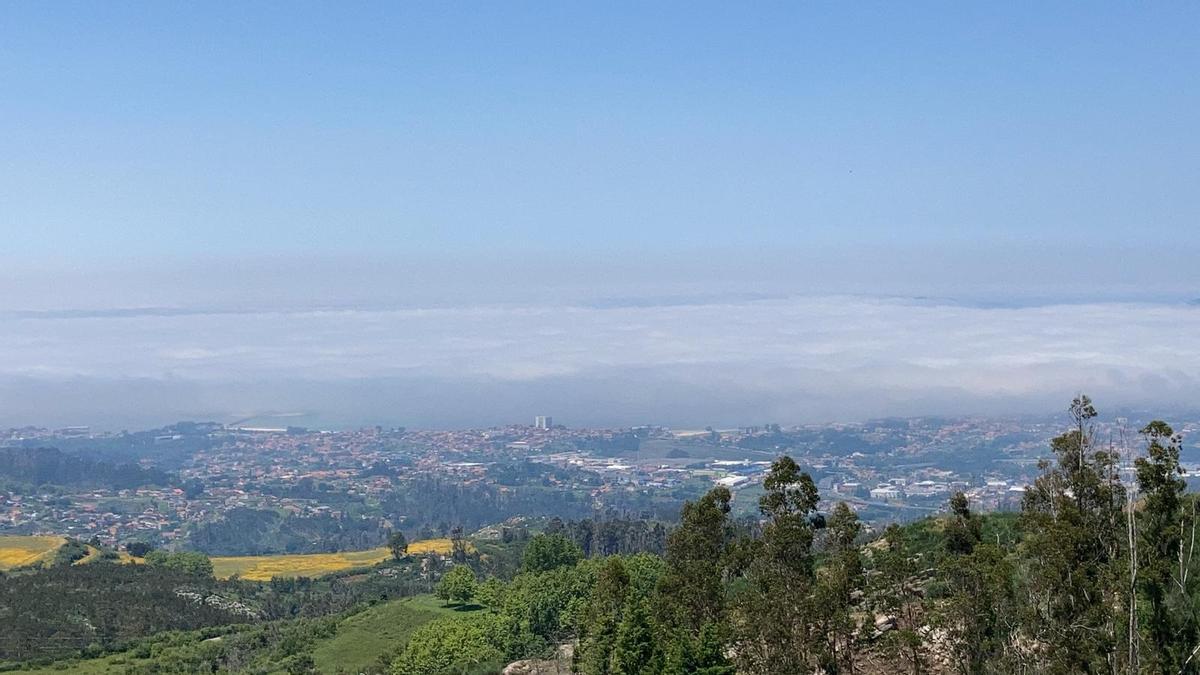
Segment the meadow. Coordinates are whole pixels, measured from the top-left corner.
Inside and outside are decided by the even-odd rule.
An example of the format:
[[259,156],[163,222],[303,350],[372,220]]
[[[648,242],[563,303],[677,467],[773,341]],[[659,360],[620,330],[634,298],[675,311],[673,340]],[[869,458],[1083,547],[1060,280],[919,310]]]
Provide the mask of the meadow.
[[[236,575],[243,579],[254,581],[268,581],[274,577],[314,577],[355,568],[372,566],[390,558],[391,552],[386,546],[370,550],[332,553],[219,557],[212,558],[215,576],[221,580]],[[427,553],[449,554],[453,546],[448,538],[415,541],[410,544],[408,550],[409,555],[423,555]]]
[[57,536],[26,536],[6,535],[0,537],[0,571],[33,564],[47,562],[54,557],[54,552],[65,542],[64,538]]
[[[303,650],[312,656],[314,673],[329,674],[362,672],[379,663],[380,658],[393,654],[404,645],[415,630],[437,618],[483,611],[478,606],[462,607],[446,607],[433,595],[422,595],[378,604],[338,621],[334,633],[317,638]],[[171,663],[171,658],[195,649],[194,645],[205,641],[202,632],[180,633],[160,641],[150,650],[134,650],[88,659],[69,659],[47,666],[12,671],[19,673],[38,673],[46,675],[67,672],[83,675],[112,675],[131,672],[161,671],[164,662]],[[281,667],[268,668],[258,672],[283,675],[286,671]],[[255,627],[241,627],[223,639],[235,639],[239,631],[255,631]],[[270,650],[273,646],[267,643],[261,649]]]
[[[391,552],[385,546],[364,551],[312,554],[220,557],[212,558],[215,576],[223,580],[235,575],[243,579],[255,581],[268,581],[274,577],[314,577],[355,568],[372,566],[390,558]],[[29,565],[50,562],[65,539],[58,536],[22,536],[2,535],[0,539],[0,571]],[[413,541],[408,548],[409,555],[423,555],[429,553],[449,554],[452,549],[452,542],[446,538]],[[75,563],[84,564],[100,559],[100,552],[89,546],[89,555]],[[119,562],[128,564],[140,562],[121,550],[118,554]]]
[[[64,537],[49,535],[26,536],[22,535],[0,535],[0,571],[36,564],[47,565],[52,562],[55,552],[67,541]],[[89,545],[87,555],[73,563],[77,565],[95,562],[102,559],[102,551]],[[142,562],[122,550],[117,553],[117,559],[120,563],[135,564]]]
[[313,656],[317,671],[322,673],[349,672],[361,672],[378,661],[381,656],[397,651],[415,630],[436,618],[478,611],[477,606],[465,608],[452,608],[444,606],[441,601],[429,594],[380,604],[349,617],[339,623],[336,635],[320,641],[314,649]]

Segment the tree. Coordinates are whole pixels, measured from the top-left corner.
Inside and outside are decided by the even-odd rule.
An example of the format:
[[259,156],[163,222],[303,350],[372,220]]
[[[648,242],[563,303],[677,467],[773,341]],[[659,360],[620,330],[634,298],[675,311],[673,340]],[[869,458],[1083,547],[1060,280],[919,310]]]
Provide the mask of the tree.
[[467,545],[462,525],[458,525],[450,530],[450,537],[452,546],[451,559],[456,563],[461,564],[466,562],[469,556]]
[[503,582],[494,577],[488,577],[485,581],[476,585],[474,597],[480,603],[493,610],[498,610],[502,608],[504,600],[504,592],[505,588]]
[[[482,672],[498,672],[502,666],[504,654],[501,648],[502,636],[505,630],[503,619],[496,615],[458,617],[436,620],[421,627],[414,632],[392,665],[391,672],[395,675],[439,675],[443,673]],[[485,666],[494,666],[486,671],[469,669]]]
[[752,548],[746,576],[750,587],[738,595],[733,624],[740,670],[755,673],[804,672],[813,669],[816,645],[825,643],[814,620],[813,595],[815,578],[812,551],[816,510],[819,499],[817,488],[810,475],[801,471],[792,458],[784,456],[774,462],[764,482],[765,493],[760,499],[760,511],[768,520],[759,543]]
[[387,541],[387,545],[391,552],[393,559],[398,562],[404,558],[407,552],[408,544],[406,537],[402,532],[396,531],[390,534]]
[[1092,672],[1114,669],[1122,646],[1118,627],[1118,609],[1125,594],[1123,538],[1120,533],[1125,493],[1117,472],[1117,453],[1097,448],[1092,420],[1098,415],[1088,396],[1075,397],[1069,408],[1074,427],[1051,441],[1056,460],[1053,466],[1043,461],[1043,473],[1026,492],[1022,503],[1021,526],[1028,533],[1027,550],[1033,554],[1026,567],[1026,611],[1022,617],[1023,633],[1039,645],[1040,662],[1032,665],[1043,672],[1058,673]]
[[954,493],[950,501],[951,519],[947,522],[944,537],[944,545],[947,552],[954,555],[969,554],[982,539],[981,525],[978,519],[971,513],[968,499],[964,493],[960,491]]
[[575,654],[575,671],[587,675],[604,675],[611,672],[613,648],[622,619],[622,614],[630,598],[630,577],[620,556],[612,556],[604,560],[586,606],[583,612],[580,642]]
[[213,577],[213,566],[208,556],[198,552],[168,552],[160,550],[155,550],[148,553],[144,559],[147,565],[157,566],[180,571],[197,576]]
[[631,597],[624,608],[621,622],[616,633],[616,638],[612,653],[611,674],[616,675],[638,675],[645,672],[652,672],[651,667],[658,656],[658,652],[649,617],[643,600]]
[[[1185,516],[1183,508],[1186,485],[1180,463],[1181,438],[1164,422],[1155,420],[1140,430],[1147,442],[1146,455],[1135,461],[1138,489],[1144,497],[1140,516],[1138,558],[1138,590],[1144,600],[1144,631],[1149,648],[1144,665],[1160,672],[1182,672],[1197,635],[1188,578],[1194,543],[1195,511]],[[1190,522],[1189,547],[1184,547],[1184,522]]]
[[693,675],[735,675],[735,670],[725,655],[725,646],[726,642],[722,637],[720,628],[717,624],[709,623],[702,627],[700,634],[694,641],[689,642],[683,672]]
[[460,604],[464,604],[471,600],[475,592],[476,579],[474,571],[468,565],[456,565],[445,574],[435,588],[435,595],[446,602],[454,601]]
[[907,661],[910,670],[914,675],[918,675],[925,669],[925,650],[920,630],[924,624],[924,601],[917,577],[919,570],[916,560],[910,555],[904,530],[894,522],[885,529],[884,540],[885,547],[874,552],[875,582],[874,597],[878,611],[882,611],[892,624],[892,628],[882,636],[887,649]]
[[527,572],[542,572],[565,566],[572,566],[579,562],[583,557],[582,551],[573,541],[563,534],[556,533],[552,534],[540,534],[530,539],[523,552],[522,571]]
[[971,513],[966,495],[958,491],[950,500],[951,516],[946,525],[943,542],[946,555],[939,566],[939,577],[948,590],[948,596],[942,605],[939,621],[945,630],[959,672],[974,674],[1000,670],[997,666],[1004,658],[1012,634],[1015,597],[1013,586],[1013,568],[998,545],[982,542],[982,525],[979,518]]
[[695,502],[686,502],[682,508],[680,525],[668,537],[665,569],[658,581],[654,606],[659,622],[694,637],[706,623],[723,623],[725,606],[724,557],[730,536],[727,527],[732,495],[726,487],[716,487]]
[[143,558],[155,548],[152,545],[148,543],[140,541],[133,541],[127,543],[125,548],[128,554],[135,558]]
[[861,555],[856,541],[862,528],[856,513],[845,502],[839,502],[834,508],[827,522],[825,552],[827,560],[818,578],[814,602],[824,639],[824,648],[818,656],[819,665],[826,673],[853,672],[855,667],[855,635],[859,630],[853,617],[854,595],[861,588],[863,577]]

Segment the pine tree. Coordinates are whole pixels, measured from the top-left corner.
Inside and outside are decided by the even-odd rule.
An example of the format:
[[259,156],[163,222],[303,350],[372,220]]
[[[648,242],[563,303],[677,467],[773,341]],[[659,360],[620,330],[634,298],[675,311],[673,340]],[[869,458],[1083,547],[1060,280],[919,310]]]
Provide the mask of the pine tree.
[[575,671],[587,675],[605,675],[610,672],[612,656],[618,628],[622,620],[622,614],[631,594],[629,575],[621,558],[613,556],[605,560],[597,576],[597,580],[583,614],[579,646],[575,654]]
[[667,641],[664,649],[662,675],[735,675],[736,671],[725,655],[727,641],[723,635],[723,628],[716,624],[710,623],[703,626],[698,636],[694,638],[676,634],[675,638]]
[[650,623],[649,615],[642,600],[630,598],[623,611],[612,652],[610,672],[614,675],[636,675],[653,672],[662,668],[654,668],[659,657],[654,635]]

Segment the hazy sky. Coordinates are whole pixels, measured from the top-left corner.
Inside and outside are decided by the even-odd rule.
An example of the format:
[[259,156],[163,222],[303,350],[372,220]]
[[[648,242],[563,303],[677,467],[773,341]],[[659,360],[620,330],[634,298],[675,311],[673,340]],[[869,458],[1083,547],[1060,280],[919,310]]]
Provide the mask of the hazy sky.
[[593,423],[803,420],[989,408],[1039,410],[1051,396],[1095,386],[1121,402],[1164,402],[1194,395],[1200,284],[1200,5],[1193,3],[307,3],[6,3],[0,13],[0,424],[162,420],[298,409],[330,420],[461,425],[546,414]]
[[0,6],[0,226],[5,227],[5,256],[46,260],[174,256],[443,251],[673,248],[677,246],[806,247],[842,242],[1077,241],[1198,241],[1200,4],[1183,3],[547,3],[181,3],[7,2]]

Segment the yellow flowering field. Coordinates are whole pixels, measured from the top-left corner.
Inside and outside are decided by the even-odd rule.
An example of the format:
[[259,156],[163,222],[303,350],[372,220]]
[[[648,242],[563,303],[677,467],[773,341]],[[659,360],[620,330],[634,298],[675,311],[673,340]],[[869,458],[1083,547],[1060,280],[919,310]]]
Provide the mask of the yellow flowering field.
[[[386,546],[370,550],[333,553],[255,556],[213,557],[214,574],[219,578],[227,578],[237,574],[246,580],[265,581],[275,577],[319,576],[352,568],[372,566],[389,558],[392,554]],[[0,536],[0,571],[49,560],[65,540],[57,536]],[[423,555],[431,552],[447,555],[452,551],[452,544],[448,537],[411,542],[408,549],[409,555]],[[120,550],[119,561],[128,565],[143,562]],[[89,555],[75,563],[86,564],[99,558],[99,551],[89,547]]]
[[[254,556],[212,557],[215,577],[224,579],[236,574],[246,580],[267,581],[274,577],[313,577],[353,568],[371,566],[389,558],[392,554],[386,546],[371,550],[331,553]],[[410,555],[421,555],[432,552],[449,555],[452,548],[451,540],[444,538],[411,542],[407,550]]]
[[[449,555],[452,551],[452,541],[448,538],[438,538],[411,542],[408,546],[408,555],[423,555],[429,553],[436,553],[444,555]],[[467,546],[468,550],[474,550],[468,542]]]
[[49,560],[57,549],[65,542],[64,538],[56,536],[26,536],[6,535],[0,537],[0,570],[4,570]]

